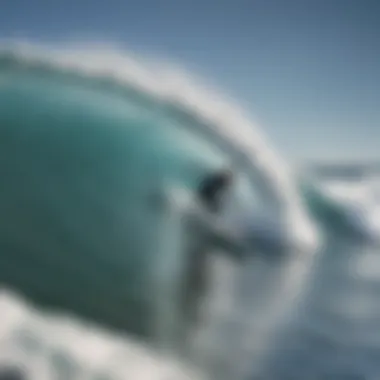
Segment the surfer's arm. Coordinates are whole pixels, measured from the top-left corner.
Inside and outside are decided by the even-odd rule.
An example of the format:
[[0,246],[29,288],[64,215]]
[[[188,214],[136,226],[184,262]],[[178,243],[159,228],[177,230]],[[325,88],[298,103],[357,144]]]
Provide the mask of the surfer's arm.
[[220,249],[234,258],[239,259],[242,257],[244,250],[244,245],[241,238],[233,233],[232,230],[222,223],[219,218],[212,213],[210,213],[200,206],[198,202],[194,201],[193,206],[189,210],[189,215],[192,222],[197,224],[197,227],[206,232],[210,242],[216,249]]
[[229,230],[217,226],[212,230],[210,232],[211,238],[214,245],[223,250],[223,252],[228,253],[232,257],[236,259],[241,259],[245,250],[243,245],[240,240],[235,235],[231,234]]
[[193,225],[193,231],[199,230],[206,234],[212,246],[221,250],[233,258],[240,259],[245,251],[245,247],[241,240],[238,236],[234,236],[231,230],[221,223],[218,217],[213,213],[208,212],[202,205],[190,192],[180,188],[173,187],[168,191],[164,191],[164,195],[160,201],[165,203],[169,201],[170,207],[175,207],[178,212],[182,213],[189,223]]

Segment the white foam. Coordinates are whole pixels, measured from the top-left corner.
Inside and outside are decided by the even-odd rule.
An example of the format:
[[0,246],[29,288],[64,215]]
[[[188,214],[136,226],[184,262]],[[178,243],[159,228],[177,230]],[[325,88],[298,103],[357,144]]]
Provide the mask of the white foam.
[[95,379],[97,374],[107,374],[109,379],[186,380],[194,379],[201,380],[200,375],[166,357],[160,355],[141,343],[136,342],[127,336],[118,336],[94,326],[87,325],[74,318],[42,313],[21,299],[3,289],[0,293],[0,369],[4,363],[26,368],[30,380],[50,380],[54,374],[62,370],[53,359],[58,356],[66,363],[66,370],[74,372],[68,377],[72,380],[90,380]]

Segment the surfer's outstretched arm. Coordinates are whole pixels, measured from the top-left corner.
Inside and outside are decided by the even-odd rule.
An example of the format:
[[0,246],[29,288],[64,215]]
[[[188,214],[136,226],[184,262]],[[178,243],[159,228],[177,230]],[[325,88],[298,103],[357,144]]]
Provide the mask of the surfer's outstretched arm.
[[161,199],[164,203],[168,202],[177,209],[187,221],[191,231],[200,231],[202,235],[207,237],[209,247],[222,251],[235,259],[241,259],[245,250],[245,245],[242,238],[233,234],[232,230],[222,223],[217,212],[210,211],[204,206],[204,202],[200,201],[197,196],[190,191],[180,188],[173,187],[164,191],[164,195]]
[[234,259],[241,259],[245,250],[245,248],[241,238],[233,234],[231,230],[221,222],[217,215],[208,211],[194,199],[191,207],[188,208],[186,212],[191,223],[197,228],[203,231],[206,235],[209,242],[209,246],[215,249],[220,250],[226,253]]

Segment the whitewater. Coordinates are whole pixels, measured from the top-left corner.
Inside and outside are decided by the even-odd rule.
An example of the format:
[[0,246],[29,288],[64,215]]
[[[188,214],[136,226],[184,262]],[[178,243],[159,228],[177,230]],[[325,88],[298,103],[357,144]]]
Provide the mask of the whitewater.
[[[380,319],[374,288],[379,287],[377,243],[380,233],[375,180],[359,178],[353,184],[338,176],[329,182],[290,167],[237,105],[167,62],[143,59],[111,46],[69,46],[51,47],[14,43],[4,45],[0,53],[0,168],[2,173],[0,251],[1,314],[0,360],[4,365],[24,368],[32,379],[117,379],[121,378],[156,379],[249,379],[256,375],[274,379],[331,376],[378,373],[375,353],[380,341],[365,329]],[[229,249],[216,247],[208,262],[210,279],[205,302],[206,316],[188,331],[178,310],[178,289],[186,269],[184,251],[208,229],[214,231],[219,222],[245,247],[245,262],[234,261],[217,252]],[[236,171],[237,184],[219,219],[191,232],[182,220],[194,203],[192,195],[202,176],[226,166]],[[188,332],[185,347],[178,340],[178,333]],[[304,354],[303,366],[294,364]]]

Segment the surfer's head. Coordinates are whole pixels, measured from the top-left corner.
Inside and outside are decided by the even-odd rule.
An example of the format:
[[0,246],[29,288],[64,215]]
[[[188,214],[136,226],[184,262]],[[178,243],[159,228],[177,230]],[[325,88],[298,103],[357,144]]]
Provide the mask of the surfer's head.
[[206,206],[209,209],[213,211],[219,211],[221,204],[221,198],[228,190],[230,188],[233,181],[233,173],[231,169],[225,169],[212,173],[204,178],[203,179],[199,187],[199,195],[202,201]]

